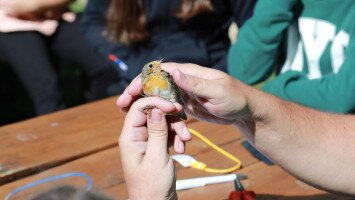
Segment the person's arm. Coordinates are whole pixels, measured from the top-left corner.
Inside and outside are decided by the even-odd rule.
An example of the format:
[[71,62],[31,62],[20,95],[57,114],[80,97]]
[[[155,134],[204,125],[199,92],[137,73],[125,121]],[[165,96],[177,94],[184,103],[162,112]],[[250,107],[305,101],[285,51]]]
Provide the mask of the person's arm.
[[74,1],[72,0],[31,0],[27,1],[19,0],[0,0],[1,9],[7,14],[9,15],[16,16],[21,16],[30,14],[41,13],[48,10],[58,10],[62,9],[68,5],[70,3]]
[[339,115],[321,112],[290,103],[252,88],[244,88],[249,91],[247,96],[249,106],[253,115],[255,129],[254,136],[254,145],[260,150],[271,158],[272,160],[294,176],[310,184],[322,189],[332,192],[355,195],[355,171],[352,166],[355,166],[355,116],[345,115]]
[[335,112],[346,113],[355,111],[355,97],[354,93],[355,89],[355,59],[354,55],[355,51],[355,36],[350,41],[349,46],[345,52],[346,58],[339,71],[337,74],[326,75],[319,79],[314,79],[312,80],[308,79],[306,75],[300,72],[290,71],[279,75],[274,79],[268,82],[264,85],[263,90],[287,100],[302,104],[303,105],[322,110]]
[[[240,130],[257,148],[263,152],[277,164],[298,178],[317,187],[328,191],[346,194],[355,195],[355,171],[353,167],[355,163],[355,117],[320,112],[285,101],[281,99],[248,86],[222,72],[212,69],[202,67],[191,64],[178,64],[168,63],[161,66],[171,74],[176,84],[183,90],[188,93],[185,110],[189,114],[197,118],[207,121],[224,124],[235,124]],[[117,101],[117,105],[124,111],[128,111],[135,99],[141,94],[142,86],[138,77],[127,88]]]
[[109,54],[114,53],[117,57],[127,63],[127,59],[130,55],[130,51],[128,47],[121,44],[115,41],[111,41],[107,36],[107,31],[106,27],[107,23],[107,13],[111,0],[89,0],[86,8],[82,16],[81,22],[84,36],[86,37],[93,47],[95,51],[99,53],[106,58],[107,58]]
[[257,2],[254,12],[254,15],[248,20],[240,30],[238,34],[237,41],[230,49],[228,55],[228,72],[234,77],[248,84],[254,84],[266,79],[273,72],[277,52],[283,33],[289,25],[292,19],[293,15],[292,9],[298,0],[261,0]]
[[231,12],[233,15],[233,19],[236,23],[239,29],[240,28],[241,28],[247,20],[251,17],[252,17],[254,9],[256,2],[256,0],[231,0]]

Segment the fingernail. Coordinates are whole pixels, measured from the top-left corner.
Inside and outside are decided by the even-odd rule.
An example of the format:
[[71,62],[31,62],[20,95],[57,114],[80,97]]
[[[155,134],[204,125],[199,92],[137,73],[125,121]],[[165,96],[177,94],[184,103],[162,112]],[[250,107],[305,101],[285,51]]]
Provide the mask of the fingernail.
[[163,117],[161,112],[159,110],[155,109],[153,109],[152,111],[151,109],[150,116],[150,121],[153,123],[158,123],[162,121],[162,117]]
[[187,127],[184,127],[183,129],[183,133],[185,138],[190,138],[190,134],[191,135]]

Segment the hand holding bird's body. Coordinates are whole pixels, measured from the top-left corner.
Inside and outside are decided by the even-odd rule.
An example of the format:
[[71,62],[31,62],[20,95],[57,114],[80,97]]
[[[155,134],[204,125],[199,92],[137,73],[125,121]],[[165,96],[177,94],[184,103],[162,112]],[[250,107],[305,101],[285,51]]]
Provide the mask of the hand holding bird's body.
[[[184,106],[184,103],[181,90],[174,82],[170,74],[165,71],[161,69],[160,65],[161,61],[153,61],[148,63],[143,67],[142,72],[141,79],[142,77],[143,92],[145,96],[158,96],[164,99],[174,103],[178,103]],[[188,118],[184,112],[180,112],[177,116],[181,119],[185,120]],[[153,108],[148,105],[144,108],[144,111],[148,111]]]

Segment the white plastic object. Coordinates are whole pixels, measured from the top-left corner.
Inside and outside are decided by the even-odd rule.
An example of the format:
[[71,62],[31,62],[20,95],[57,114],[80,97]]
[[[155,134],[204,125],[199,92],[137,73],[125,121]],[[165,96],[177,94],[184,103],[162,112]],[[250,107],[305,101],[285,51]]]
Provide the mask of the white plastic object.
[[192,163],[194,163],[198,161],[192,157],[192,156],[184,154],[177,154],[172,156],[171,156],[173,160],[174,160],[184,167],[190,167]]
[[188,179],[177,180],[176,183],[176,190],[181,190],[193,188],[200,187],[210,184],[212,184],[228,182],[234,181],[237,177],[237,174],[228,174],[226,175],[214,176],[208,177],[204,177]]

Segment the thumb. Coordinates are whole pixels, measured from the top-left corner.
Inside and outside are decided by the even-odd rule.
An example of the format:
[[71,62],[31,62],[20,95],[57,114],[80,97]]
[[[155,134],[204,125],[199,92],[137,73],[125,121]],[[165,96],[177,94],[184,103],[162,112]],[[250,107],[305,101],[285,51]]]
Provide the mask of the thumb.
[[179,70],[175,70],[172,74],[173,75],[174,81],[180,88],[186,92],[191,92],[196,95],[200,97],[207,98],[205,99],[211,98],[212,91],[214,91],[215,85],[212,81],[194,76],[186,74],[185,74]]
[[167,152],[168,138],[168,128],[165,116],[164,115],[161,110],[157,109],[153,109],[148,115],[147,125],[148,131],[148,142],[146,152],[146,156],[157,161],[158,162],[163,159],[167,157],[168,151]]

